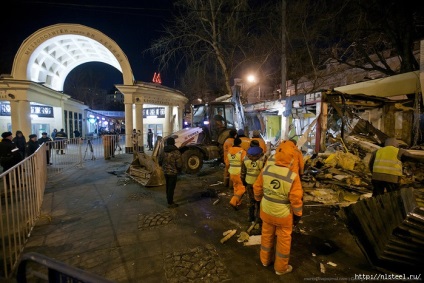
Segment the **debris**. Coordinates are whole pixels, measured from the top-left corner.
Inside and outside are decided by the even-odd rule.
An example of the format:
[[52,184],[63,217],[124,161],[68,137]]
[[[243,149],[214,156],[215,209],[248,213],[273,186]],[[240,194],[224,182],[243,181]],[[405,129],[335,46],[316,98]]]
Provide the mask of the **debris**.
[[337,264],[330,261],[326,263],[329,265],[335,267],[337,266]]
[[228,230],[224,232],[223,231],[223,236],[225,236],[232,232],[234,230]]
[[249,234],[243,231],[244,232],[241,232],[238,236],[238,240],[236,241],[240,242],[244,242],[249,240]]
[[220,185],[224,183],[221,181],[216,182],[218,183],[212,184],[211,183],[210,187]]
[[315,257],[317,255],[314,253],[312,253],[312,256]]
[[213,205],[215,205],[219,203],[220,201],[219,197],[218,199],[213,202]]
[[235,235],[237,230],[235,229],[231,230],[229,230],[223,233],[223,235],[226,236],[219,241],[223,244],[224,243],[233,236]]
[[260,245],[261,243],[261,235],[252,235],[254,236],[249,236],[249,238],[247,242],[244,242],[244,246]]
[[247,230],[247,234],[250,235],[251,230],[254,228],[257,223],[257,219],[256,221],[252,223],[252,224]]
[[320,271],[321,273],[325,273],[326,271],[326,269],[323,263],[320,263]]

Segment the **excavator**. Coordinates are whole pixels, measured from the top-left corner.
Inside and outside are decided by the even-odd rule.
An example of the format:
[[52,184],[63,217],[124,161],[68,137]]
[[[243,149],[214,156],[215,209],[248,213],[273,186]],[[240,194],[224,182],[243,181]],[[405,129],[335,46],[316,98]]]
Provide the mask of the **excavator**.
[[229,135],[230,129],[245,129],[245,121],[244,114],[240,98],[240,86],[234,86],[233,90],[233,94],[228,97],[231,101],[214,101],[204,104],[191,105],[191,110],[190,117],[186,122],[186,127],[163,138],[158,138],[155,144],[152,155],[149,156],[142,152],[137,152],[133,161],[127,171],[129,176],[144,186],[159,186],[165,184],[164,174],[158,163],[158,157],[163,152],[164,143],[169,136],[175,138],[175,146],[181,151],[183,162],[183,172],[187,174],[195,174],[199,172],[203,165],[204,161],[215,160],[222,160],[223,156],[223,144]]

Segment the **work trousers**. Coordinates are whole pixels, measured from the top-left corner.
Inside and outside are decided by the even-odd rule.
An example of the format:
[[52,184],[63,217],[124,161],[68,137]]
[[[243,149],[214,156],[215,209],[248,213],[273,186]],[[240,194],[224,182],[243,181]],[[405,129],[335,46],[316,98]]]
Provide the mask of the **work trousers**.
[[258,221],[256,222],[261,223],[260,216],[259,218],[260,208],[260,201],[256,201],[254,197],[253,184],[247,184],[246,189],[248,194],[249,200],[248,209],[249,207],[249,222]]
[[[266,219],[262,218],[263,222],[262,223],[261,244],[260,255],[260,259],[263,265],[268,266],[274,261],[274,270],[281,273],[287,270],[289,260],[291,244],[291,239],[293,220],[292,213],[286,217],[278,219],[278,223],[271,223]],[[274,247],[274,241],[276,244]]]
[[177,175],[169,175],[165,174],[166,188],[166,195],[168,204],[172,204],[175,202],[173,201],[174,193],[177,181]]
[[397,183],[388,182],[384,181],[376,180],[372,180],[373,190],[373,195],[372,193],[373,198],[375,196],[384,194],[384,191],[386,188],[387,192],[392,192],[398,190],[399,190],[400,185]]
[[233,186],[233,196],[230,201],[230,205],[231,205],[236,208],[240,205],[242,201],[242,197],[246,190],[241,179],[240,174],[235,175],[231,174],[230,175],[230,181],[232,182]]

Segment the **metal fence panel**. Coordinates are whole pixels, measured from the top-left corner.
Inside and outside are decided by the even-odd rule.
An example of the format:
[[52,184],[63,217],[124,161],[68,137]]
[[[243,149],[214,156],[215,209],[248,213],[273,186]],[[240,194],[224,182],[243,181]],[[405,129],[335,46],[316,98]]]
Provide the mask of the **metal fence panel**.
[[23,248],[40,214],[45,189],[48,178],[52,178],[61,173],[74,167],[83,166],[85,162],[100,159],[110,159],[125,153],[125,135],[103,135],[102,137],[89,139],[75,138],[44,143],[39,147],[35,153],[7,171],[0,175],[0,231],[1,235],[0,244],[0,277],[9,278],[19,262]]

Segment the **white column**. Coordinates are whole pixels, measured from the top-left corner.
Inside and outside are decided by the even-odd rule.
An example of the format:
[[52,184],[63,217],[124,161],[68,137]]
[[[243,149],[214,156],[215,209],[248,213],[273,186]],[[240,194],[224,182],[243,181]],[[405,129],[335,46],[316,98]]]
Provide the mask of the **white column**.
[[136,103],[135,112],[135,121],[137,133],[139,130],[141,134],[138,140],[139,150],[141,150],[142,151],[144,147],[144,142],[143,123],[143,103]]
[[177,130],[181,130],[183,127],[183,120],[184,116],[183,118],[184,112],[184,105],[179,105],[178,110],[177,121],[178,123]]
[[165,116],[163,128],[163,137],[170,135],[173,131],[172,130],[172,123],[171,125],[172,119],[172,106],[165,106]]
[[133,145],[132,142],[132,132],[134,127],[133,126],[133,107],[132,103],[125,103],[125,137],[126,135],[125,143],[126,153],[132,152]]
[[11,114],[12,132],[14,136],[17,130],[21,130],[28,141],[28,135],[32,134],[31,123],[31,119],[30,115],[31,111],[30,107],[30,103],[29,101],[25,101],[21,100],[23,101],[12,101],[10,102],[11,108]]

